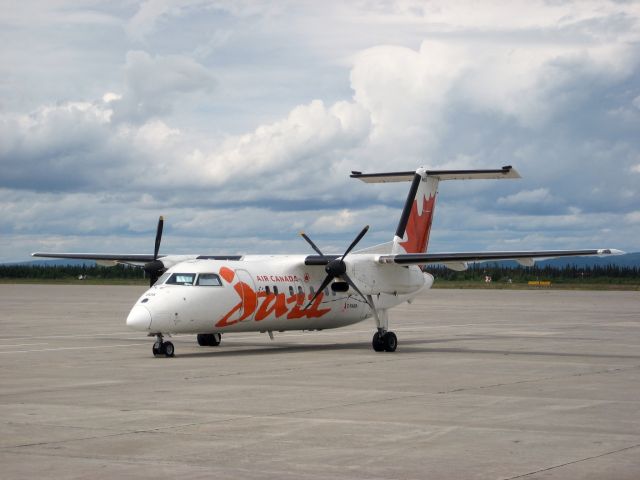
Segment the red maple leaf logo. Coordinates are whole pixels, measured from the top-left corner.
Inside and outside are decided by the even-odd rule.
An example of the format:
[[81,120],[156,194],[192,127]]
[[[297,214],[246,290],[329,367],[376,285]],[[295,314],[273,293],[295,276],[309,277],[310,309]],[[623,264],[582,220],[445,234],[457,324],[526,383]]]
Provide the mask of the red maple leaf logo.
[[405,233],[407,240],[399,243],[407,253],[421,253],[426,252],[432,222],[435,203],[435,194],[427,199],[423,198],[422,214],[418,215],[418,199],[414,200],[409,218],[406,227]]

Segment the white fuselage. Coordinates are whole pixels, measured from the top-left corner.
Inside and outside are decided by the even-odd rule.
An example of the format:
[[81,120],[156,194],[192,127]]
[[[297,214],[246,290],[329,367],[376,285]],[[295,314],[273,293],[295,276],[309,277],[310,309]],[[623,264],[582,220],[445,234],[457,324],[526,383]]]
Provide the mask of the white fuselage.
[[[170,268],[157,283],[143,294],[133,307],[127,319],[127,325],[134,329],[154,333],[218,333],[249,331],[315,330],[341,327],[361,321],[373,315],[370,306],[351,288],[346,292],[335,292],[328,288],[317,296],[309,307],[305,308],[326,275],[324,266],[308,266],[304,264],[305,255],[285,256],[246,256],[237,261],[223,260],[191,260],[182,262]],[[416,266],[381,265],[373,261],[371,254],[352,254],[346,261],[348,274],[366,296],[371,294],[376,310],[385,310],[412,299],[422,288],[430,288],[434,277],[423,272]],[[177,275],[179,280],[193,279],[192,283],[178,284],[170,283]],[[213,277],[219,277],[219,283],[200,285]]]

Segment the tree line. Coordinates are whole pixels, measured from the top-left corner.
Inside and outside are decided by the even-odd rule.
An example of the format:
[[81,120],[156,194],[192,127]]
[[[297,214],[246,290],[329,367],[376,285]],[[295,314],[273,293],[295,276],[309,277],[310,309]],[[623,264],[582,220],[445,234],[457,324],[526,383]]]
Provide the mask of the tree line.
[[[452,281],[484,281],[486,276],[490,276],[493,282],[502,282],[525,283],[532,280],[551,281],[558,283],[592,282],[597,283],[640,283],[640,268],[636,266],[601,265],[580,267],[573,265],[568,265],[560,267],[554,266],[513,267],[492,263],[470,265],[469,269],[461,272],[454,271],[442,266],[428,266],[425,270],[434,275],[437,280]],[[141,268],[119,265],[112,267],[105,267],[94,265],[30,265],[20,264],[8,265],[0,265],[0,279],[34,279],[59,280],[84,278],[89,279],[110,279],[135,280],[144,278],[144,274]]]
[[640,268],[636,266],[599,265],[589,266],[566,265],[561,267],[548,265],[528,267],[517,266],[513,267],[492,263],[485,264],[471,264],[468,269],[460,272],[451,270],[443,266],[429,266],[425,270],[433,275],[437,280],[454,281],[484,281],[487,276],[491,277],[491,282],[502,282],[525,283],[529,281],[551,281],[557,283],[640,283]]
[[122,265],[118,265],[111,267],[106,267],[94,265],[31,265],[15,264],[13,265],[0,265],[0,279],[39,279],[54,280],[77,279],[81,277],[84,279],[120,279],[124,280],[137,279],[143,279],[143,269]]

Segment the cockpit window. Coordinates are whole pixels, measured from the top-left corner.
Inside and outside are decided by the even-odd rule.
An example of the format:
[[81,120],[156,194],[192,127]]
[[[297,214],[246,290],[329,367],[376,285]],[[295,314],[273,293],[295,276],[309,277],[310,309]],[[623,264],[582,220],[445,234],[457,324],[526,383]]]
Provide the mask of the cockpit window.
[[166,284],[173,285],[193,285],[195,280],[196,274],[192,273],[173,273],[170,277],[166,282]]
[[171,274],[170,272],[164,272],[166,273],[162,274],[154,284],[155,285],[162,285],[167,279]]
[[198,277],[198,279],[196,284],[200,286],[223,286],[219,276],[217,274],[209,273],[201,273]]

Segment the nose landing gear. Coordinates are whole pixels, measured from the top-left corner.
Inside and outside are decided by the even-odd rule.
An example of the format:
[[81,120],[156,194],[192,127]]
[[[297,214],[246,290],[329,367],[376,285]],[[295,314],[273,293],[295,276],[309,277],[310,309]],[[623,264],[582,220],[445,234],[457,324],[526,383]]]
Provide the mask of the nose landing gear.
[[164,343],[162,334],[158,333],[156,336],[157,339],[152,348],[153,356],[161,356],[163,355],[167,357],[174,357],[175,349],[173,343],[169,341],[165,342]]

